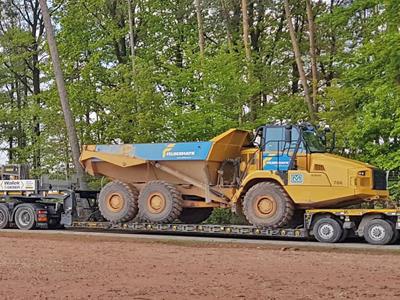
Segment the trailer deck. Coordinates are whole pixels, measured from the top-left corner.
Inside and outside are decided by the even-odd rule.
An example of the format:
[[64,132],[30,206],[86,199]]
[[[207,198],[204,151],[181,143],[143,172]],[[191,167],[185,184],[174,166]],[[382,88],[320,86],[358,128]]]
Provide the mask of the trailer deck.
[[308,231],[303,228],[296,229],[288,228],[280,228],[276,229],[264,228],[258,228],[254,226],[244,225],[223,225],[201,224],[181,224],[177,223],[167,224],[160,224],[138,223],[136,222],[120,224],[107,222],[75,222],[68,228],[83,229],[95,229],[127,231],[137,233],[141,232],[150,233],[168,233],[175,234],[179,233],[192,234],[222,235],[229,236],[260,237],[275,237],[298,238],[305,238],[309,237]]

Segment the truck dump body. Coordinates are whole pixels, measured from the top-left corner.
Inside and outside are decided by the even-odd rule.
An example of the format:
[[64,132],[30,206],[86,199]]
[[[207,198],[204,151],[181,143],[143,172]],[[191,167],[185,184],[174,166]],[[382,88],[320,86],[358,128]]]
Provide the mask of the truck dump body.
[[[240,157],[240,152],[244,144],[249,143],[249,132],[235,129],[231,129],[209,141],[201,142],[167,143],[137,144],[111,145],[91,145],[85,146],[81,156],[81,161],[86,171],[92,175],[100,175],[130,183],[140,188],[141,184],[154,180],[164,180],[177,185],[194,185],[191,194],[205,198],[205,191],[198,189],[207,186],[217,185],[218,170],[224,160]],[[172,169],[177,173],[166,172],[164,168]],[[160,167],[155,167],[156,162]]]
[[188,142],[186,143],[164,143],[142,144],[109,145],[95,145],[95,151],[118,155],[123,155],[147,161],[168,161],[191,160],[195,160],[206,161],[212,146],[212,142]]

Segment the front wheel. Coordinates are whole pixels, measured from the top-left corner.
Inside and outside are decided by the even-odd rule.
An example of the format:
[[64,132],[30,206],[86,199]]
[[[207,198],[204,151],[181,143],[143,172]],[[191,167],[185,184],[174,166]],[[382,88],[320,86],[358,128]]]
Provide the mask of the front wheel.
[[344,235],[344,232],[340,222],[332,218],[321,218],[314,224],[313,229],[313,233],[317,241],[325,243],[335,243],[340,241]]
[[35,213],[33,209],[29,207],[22,207],[18,208],[15,214],[15,223],[18,228],[22,230],[31,230],[36,228],[36,226]]
[[243,213],[250,224],[261,227],[270,227],[275,228],[287,225],[292,218],[294,213],[294,204],[282,187],[272,182],[263,182],[253,185],[247,192],[243,200]]

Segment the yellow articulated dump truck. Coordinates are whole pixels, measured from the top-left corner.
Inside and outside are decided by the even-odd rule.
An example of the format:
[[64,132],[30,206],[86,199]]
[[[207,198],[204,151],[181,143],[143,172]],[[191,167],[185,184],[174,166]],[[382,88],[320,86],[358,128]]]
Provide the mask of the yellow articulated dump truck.
[[228,130],[209,141],[198,142],[109,145],[84,145],[80,161],[88,174],[106,177],[111,181],[103,187],[99,196],[99,207],[103,216],[112,223],[125,224],[135,218],[146,224],[169,224],[178,219],[185,224],[199,224],[208,218],[214,208],[226,208],[243,215],[254,230],[275,229],[285,231],[300,227],[321,242],[339,242],[351,234],[364,237],[369,242],[375,244],[387,244],[397,239],[400,222],[400,211],[396,209],[348,209],[362,203],[388,200],[386,173],[368,164],[344,158],[327,152],[316,130],[309,124],[280,126],[268,125],[259,127],[254,133],[237,129]]

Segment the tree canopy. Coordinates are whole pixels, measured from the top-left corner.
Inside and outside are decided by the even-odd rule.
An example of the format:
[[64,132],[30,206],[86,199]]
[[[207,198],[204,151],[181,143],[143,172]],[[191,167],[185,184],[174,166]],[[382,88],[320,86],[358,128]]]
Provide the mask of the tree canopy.
[[[80,143],[84,144],[206,140],[231,127],[251,129],[263,124],[305,121],[311,120],[310,108],[319,125],[329,124],[336,133],[339,147],[346,154],[386,169],[398,169],[400,164],[400,3],[396,0],[345,0],[311,1],[299,0],[287,1],[289,10],[285,13],[284,1],[266,0],[129,0],[53,0],[50,11],[53,20],[66,83]],[[73,167],[64,123],[54,78],[38,0],[0,0],[0,147],[6,151],[10,162],[30,163],[35,174],[50,173],[70,174]],[[299,60],[304,71],[305,81],[300,77]],[[292,23],[293,34],[291,39],[288,20]],[[298,61],[295,55],[295,43],[298,47]]]

